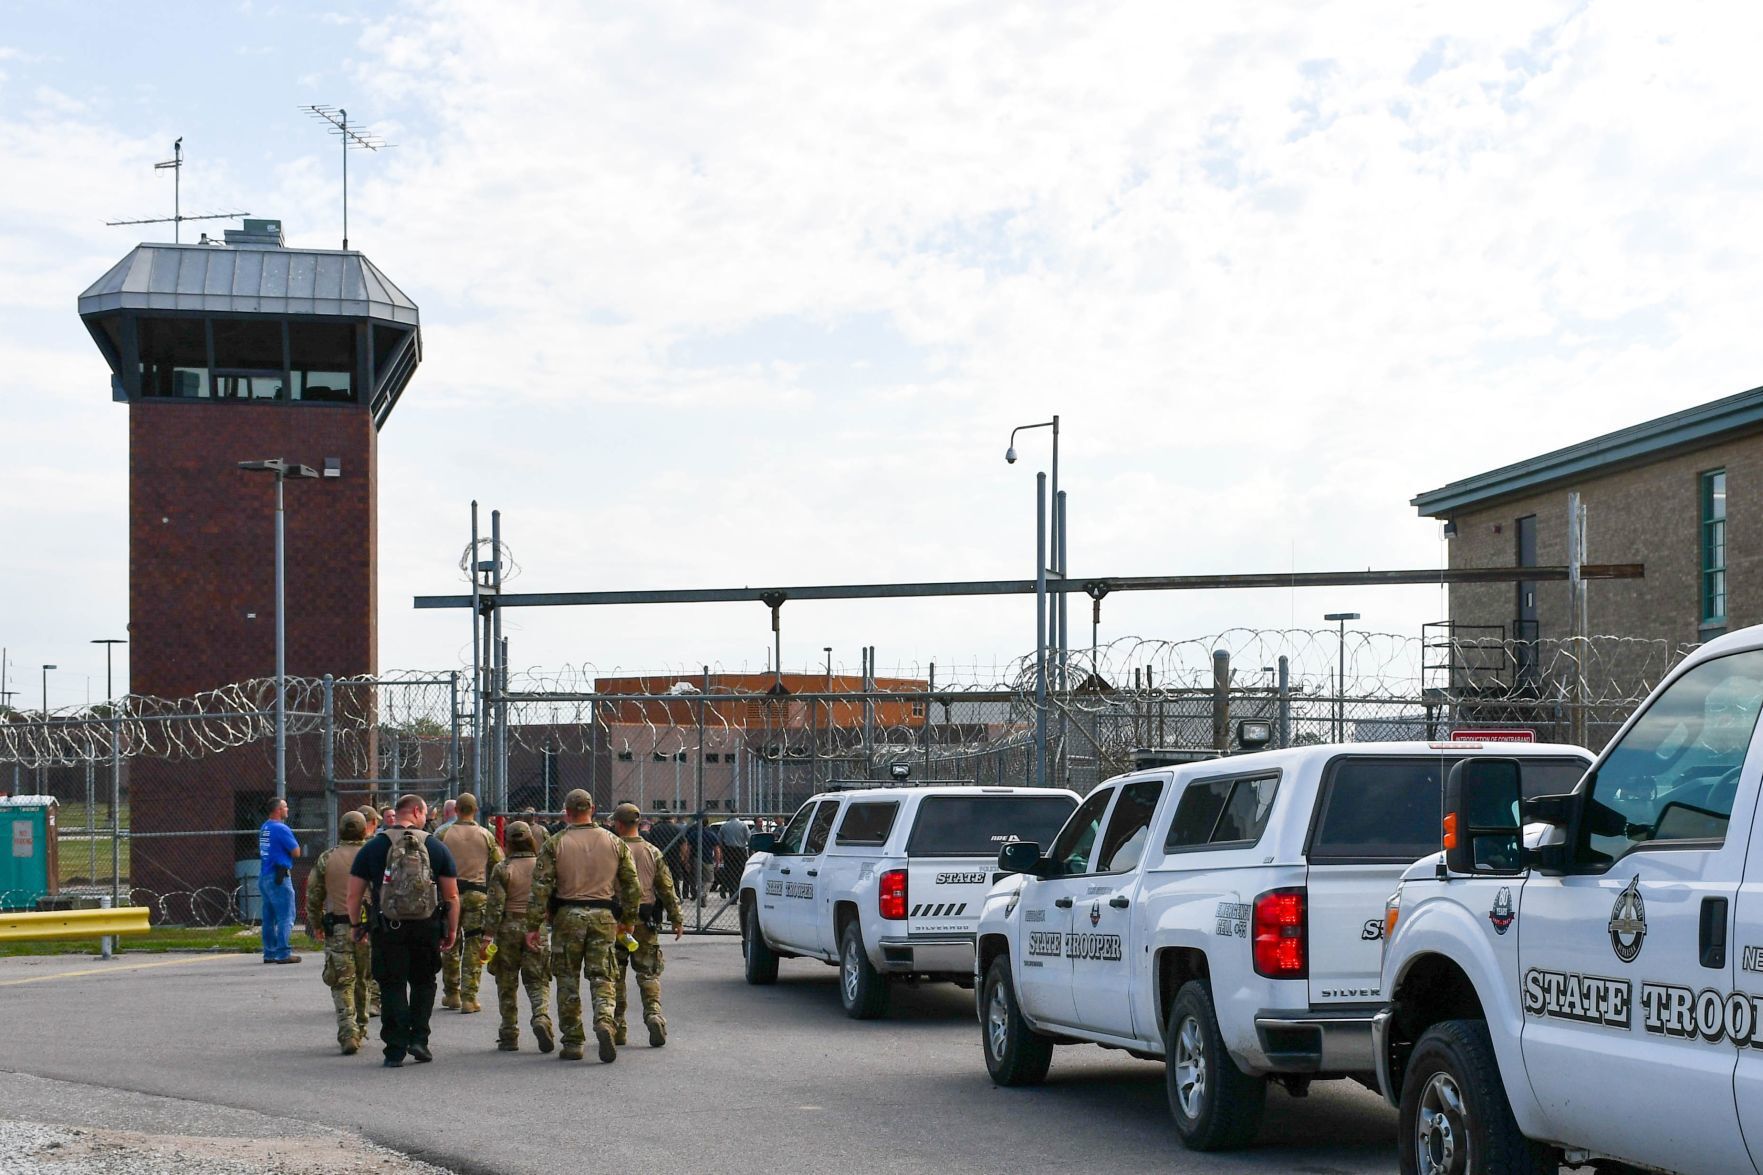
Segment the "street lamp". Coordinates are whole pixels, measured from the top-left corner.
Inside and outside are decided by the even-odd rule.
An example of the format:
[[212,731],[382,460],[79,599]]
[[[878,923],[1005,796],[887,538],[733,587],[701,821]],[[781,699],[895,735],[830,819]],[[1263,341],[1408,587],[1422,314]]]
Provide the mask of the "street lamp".
[[[1058,658],[1056,669],[1062,679],[1065,665],[1067,602],[1063,591],[1053,608],[1050,628],[1046,578],[1050,573],[1063,579],[1065,572],[1065,500],[1058,487],[1058,457],[1059,417],[1055,414],[1049,421],[1020,425],[1013,429],[1005,457],[1007,464],[1014,464],[1018,458],[1014,441],[1020,431],[1046,427],[1052,430],[1051,489],[1052,511],[1051,542],[1048,534],[1045,475],[1037,475],[1036,666],[1036,786],[1046,786],[1046,764],[1047,648],[1051,643]],[[1051,566],[1047,557],[1050,544],[1052,553]]]
[[[106,646],[106,703],[111,726],[110,749],[111,788],[112,904],[116,903],[119,896],[120,866],[120,748],[121,734],[120,715],[114,699],[112,667],[112,656],[115,645],[128,643],[121,638],[99,638],[90,642]],[[94,798],[89,789],[87,799],[87,825],[89,843],[95,838],[93,816]],[[107,950],[111,941],[107,938],[104,943]]]
[[[47,725],[49,720],[49,712],[47,702],[47,672],[59,668],[54,664],[43,664],[42,668],[42,704],[41,711],[45,737],[48,733]],[[47,764],[39,767],[39,793],[47,793]],[[46,736],[45,743],[49,742]]]
[[276,691],[274,719],[275,723],[276,799],[286,799],[286,685],[285,564],[284,481],[289,478],[314,480],[321,475],[313,468],[279,458],[239,462],[240,470],[272,473],[275,478],[275,541]]
[[1327,622],[1337,622],[1339,626],[1338,664],[1337,668],[1338,680],[1336,705],[1335,742],[1344,742],[1344,711],[1345,677],[1344,642],[1345,622],[1362,619],[1359,613],[1328,613],[1322,618]]
[[47,671],[58,669],[58,665],[52,664],[45,664],[41,666],[42,672],[42,715],[46,722],[48,718],[47,693]]

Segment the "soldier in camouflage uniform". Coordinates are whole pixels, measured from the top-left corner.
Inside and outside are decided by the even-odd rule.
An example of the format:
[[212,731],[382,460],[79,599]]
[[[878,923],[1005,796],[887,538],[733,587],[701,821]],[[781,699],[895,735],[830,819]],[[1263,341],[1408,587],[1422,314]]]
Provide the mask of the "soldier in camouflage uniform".
[[551,970],[557,985],[563,1060],[581,1060],[584,1047],[580,982],[585,967],[591,990],[594,1030],[601,1062],[615,1061],[614,1017],[616,964],[612,956],[617,938],[630,930],[629,922],[641,903],[641,892],[630,850],[617,836],[593,823],[593,800],[586,791],[572,790],[565,799],[566,827],[548,839],[539,852],[526,919],[528,948],[538,950],[541,929],[548,921],[551,927]]
[[474,821],[478,806],[474,794],[462,793],[455,802],[456,820],[436,834],[454,858],[457,867],[460,902],[460,934],[453,948],[442,955],[443,1007],[469,1014],[480,1011],[477,995],[480,979],[481,957],[477,942],[486,924],[484,920],[489,870],[502,860],[502,851],[491,832]]
[[658,938],[664,915],[670,921],[676,941],[683,935],[683,917],[672,878],[660,850],[639,836],[640,809],[626,802],[613,810],[612,827],[631,852],[639,879],[642,901],[632,933],[638,944],[636,952],[615,951],[618,964],[614,1013],[616,1045],[626,1043],[627,970],[635,972],[651,1047],[663,1047],[667,1039],[667,1025],[661,1008],[660,977],[665,964]]
[[535,837],[529,825],[518,820],[505,828],[510,855],[491,872],[481,940],[472,945],[481,949],[497,949],[487,968],[496,981],[500,1019],[498,1050],[518,1051],[518,990],[524,984],[532,1014],[531,1026],[541,1052],[550,1053],[555,1042],[548,1008],[549,976],[547,943],[534,950],[526,946],[525,922],[536,864]]
[[311,937],[324,945],[323,980],[331,989],[337,1021],[337,1039],[343,1055],[358,1053],[368,1024],[368,975],[370,967],[370,946],[366,941],[356,942],[348,924],[347,896],[350,867],[365,841],[366,824],[359,812],[350,811],[341,818],[339,843],[318,856],[307,882],[306,919]]

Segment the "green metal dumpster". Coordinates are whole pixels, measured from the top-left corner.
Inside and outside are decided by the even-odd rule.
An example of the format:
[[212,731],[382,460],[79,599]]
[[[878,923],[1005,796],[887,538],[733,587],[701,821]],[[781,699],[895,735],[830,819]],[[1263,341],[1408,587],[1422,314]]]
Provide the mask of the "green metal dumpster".
[[21,796],[0,799],[0,910],[33,910],[40,898],[58,893],[59,873],[57,853],[56,799],[51,796]]

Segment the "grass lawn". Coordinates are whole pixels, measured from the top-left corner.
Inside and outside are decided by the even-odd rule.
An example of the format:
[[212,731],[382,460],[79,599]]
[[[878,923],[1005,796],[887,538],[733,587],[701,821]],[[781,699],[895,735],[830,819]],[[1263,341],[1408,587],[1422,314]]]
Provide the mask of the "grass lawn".
[[[263,948],[259,929],[232,926],[216,928],[155,927],[145,936],[125,936],[118,939],[121,953],[162,953],[168,951],[206,951],[236,953],[258,953]],[[0,957],[71,955],[97,955],[102,952],[98,939],[39,942],[0,943]],[[301,931],[296,929],[296,938],[301,937]]]

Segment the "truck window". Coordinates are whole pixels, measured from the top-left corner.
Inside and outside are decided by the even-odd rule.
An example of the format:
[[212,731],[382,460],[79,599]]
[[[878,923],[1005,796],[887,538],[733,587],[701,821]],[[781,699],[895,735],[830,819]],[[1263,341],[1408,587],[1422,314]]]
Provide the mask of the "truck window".
[[1593,778],[1576,855],[1581,864],[1605,866],[1642,847],[1676,842],[1709,848],[1723,843],[1741,773],[1763,701],[1763,649],[1715,658],[1695,666],[1657,695],[1608,753]]
[[774,852],[779,855],[793,855],[801,853],[811,816],[816,806],[812,801],[799,809],[787,826],[775,845]]
[[983,794],[931,796],[921,800],[906,848],[908,857],[973,856],[994,858],[1004,844],[1018,840],[1046,844],[1075,806],[1068,795],[991,795]]
[[[1313,828],[1308,858],[1314,864],[1410,863],[1441,848],[1443,804],[1442,778],[1464,756],[1362,757],[1347,755],[1333,761],[1327,770]],[[1537,759],[1521,757],[1521,788],[1525,796],[1570,792],[1584,772],[1586,764],[1578,759]]]
[[1204,780],[1188,784],[1180,799],[1164,844],[1165,853],[1230,844],[1239,845],[1256,843],[1265,828],[1277,790],[1278,775],[1248,778]]
[[1123,872],[1135,868],[1142,856],[1151,821],[1164,788],[1164,781],[1160,779],[1138,781],[1125,785],[1111,815],[1098,859],[1097,872]]
[[839,808],[839,800],[822,801],[809,827],[804,853],[808,855],[817,854],[824,850]]
[[1060,875],[1082,874],[1087,871],[1090,856],[1100,830],[1101,820],[1114,793],[1114,789],[1104,787],[1091,794],[1075,811],[1060,831],[1046,854],[1047,858],[1055,862]]
[[839,826],[835,839],[837,845],[856,845],[877,846],[885,844],[897,816],[899,806],[897,802],[870,802],[854,801],[848,805],[845,815]]

